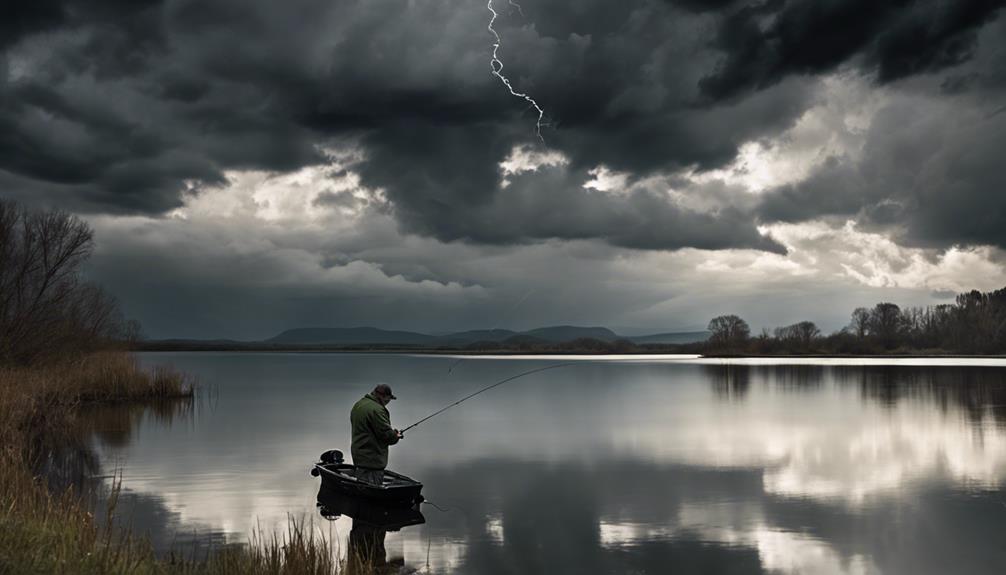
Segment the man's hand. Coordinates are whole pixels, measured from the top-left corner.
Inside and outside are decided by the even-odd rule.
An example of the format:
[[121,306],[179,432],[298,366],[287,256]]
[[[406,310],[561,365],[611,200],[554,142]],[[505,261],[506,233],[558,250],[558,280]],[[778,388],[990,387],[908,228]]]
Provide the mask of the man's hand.
[[398,438],[398,439],[402,439],[404,438],[404,434],[403,432],[396,429],[393,430]]

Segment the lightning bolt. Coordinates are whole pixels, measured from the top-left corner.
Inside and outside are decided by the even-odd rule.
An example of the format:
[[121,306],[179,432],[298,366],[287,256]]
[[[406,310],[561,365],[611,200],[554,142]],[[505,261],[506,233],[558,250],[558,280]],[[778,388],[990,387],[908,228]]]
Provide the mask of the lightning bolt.
[[[539,113],[536,123],[536,133],[539,140],[544,144],[545,142],[541,133],[541,129],[544,122],[544,111],[535,100],[525,93],[519,92],[514,89],[510,81],[502,72],[504,66],[498,54],[501,44],[501,38],[493,26],[499,14],[493,9],[493,0],[488,0],[487,7],[491,14],[491,17],[487,27],[494,38],[493,48],[490,63],[492,75],[496,76],[504,85],[508,90],[512,96],[520,98],[524,100]],[[523,12],[520,4],[513,0],[508,0],[510,5],[517,8],[523,17]]]

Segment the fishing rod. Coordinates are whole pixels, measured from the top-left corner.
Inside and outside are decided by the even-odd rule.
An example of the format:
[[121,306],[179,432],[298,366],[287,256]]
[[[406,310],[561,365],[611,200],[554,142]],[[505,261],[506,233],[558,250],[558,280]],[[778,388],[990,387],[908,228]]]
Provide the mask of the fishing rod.
[[[401,430],[399,435],[403,435],[405,431],[411,429],[454,406],[459,404],[479,394],[498,386],[518,378],[535,373],[568,365],[568,363],[556,364],[532,370],[504,379],[465,397],[452,404],[449,405],[411,425]],[[531,288],[508,310],[508,315],[518,308],[536,289]],[[448,375],[452,374],[455,367],[464,360],[467,356],[461,356],[455,361],[451,363],[448,369]],[[489,331],[490,337],[496,329],[499,323],[496,323]]]
[[401,430],[399,434],[403,435],[407,431],[451,408],[464,402],[482,393],[509,382],[531,374],[572,365],[575,362],[565,362],[537,368],[514,375],[494,383],[464,397],[451,404],[448,405]]

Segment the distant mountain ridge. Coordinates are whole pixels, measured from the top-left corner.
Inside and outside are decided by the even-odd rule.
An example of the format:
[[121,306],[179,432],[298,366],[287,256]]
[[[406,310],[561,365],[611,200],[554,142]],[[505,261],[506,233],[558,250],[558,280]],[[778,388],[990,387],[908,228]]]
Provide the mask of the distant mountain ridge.
[[344,328],[298,328],[287,330],[263,342],[281,345],[395,345],[433,347],[459,347],[479,343],[534,341],[560,343],[583,339],[590,339],[608,342],[626,340],[636,343],[689,343],[706,340],[708,332],[689,332],[667,333],[630,337],[623,337],[608,328],[599,326],[589,327],[562,325],[542,327],[520,332],[504,329],[472,330],[440,335],[433,335],[416,332],[397,330],[388,330],[367,326]]
[[538,328],[524,332],[521,334],[553,342],[561,342],[584,338],[595,339],[608,342],[626,338],[622,338],[612,330],[604,327],[582,327],[563,325]]
[[640,336],[628,338],[633,342],[639,344],[683,344],[701,342],[707,340],[711,333],[707,331],[692,331],[690,332],[671,332]]
[[430,335],[413,332],[393,330],[387,330],[371,327],[354,327],[352,328],[298,328],[287,330],[265,341],[269,343],[284,344],[390,344],[413,345],[427,345],[437,338]]

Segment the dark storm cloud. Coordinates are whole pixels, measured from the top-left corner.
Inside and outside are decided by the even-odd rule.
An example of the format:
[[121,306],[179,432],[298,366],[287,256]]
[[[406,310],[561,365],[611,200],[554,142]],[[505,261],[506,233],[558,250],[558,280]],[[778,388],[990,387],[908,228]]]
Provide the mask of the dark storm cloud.
[[704,12],[720,10],[735,4],[738,0],[664,0],[668,3],[693,12]]
[[179,206],[190,183],[222,184],[224,168],[288,170],[321,160],[310,129],[269,111],[269,85],[250,87],[226,81],[202,68],[197,53],[214,51],[212,45],[187,44],[168,23],[170,14],[179,8],[176,2],[67,2],[40,35],[27,37],[9,50],[0,83],[0,169],[9,172],[7,179],[28,179],[34,184],[7,191],[22,196],[28,187],[50,197],[48,202],[87,211],[160,213]]
[[[124,52],[109,52],[105,57],[126,58],[131,57],[145,47],[160,40],[157,8],[164,4],[163,0],[39,0],[31,2],[10,3],[4,8],[3,17],[0,21],[0,48],[10,47],[24,37],[34,34],[61,29],[75,30],[84,29],[100,29],[106,36],[117,37],[114,41],[119,41],[122,36],[129,36],[128,41],[120,46],[129,49]],[[81,56],[92,57],[97,55],[92,50],[110,46],[109,42],[90,44]]]
[[973,56],[968,62],[947,72],[903,81],[899,89],[887,90],[880,98],[884,103],[870,121],[860,153],[828,159],[806,180],[767,192],[758,213],[763,220],[794,222],[830,217],[854,220],[865,228],[879,230],[894,237],[900,244],[943,249],[953,246],[1006,246],[1006,202],[1001,191],[1006,168],[1001,159],[1006,142],[1006,116],[998,112],[1006,98],[1006,61],[1003,57],[1006,19],[1000,17],[982,29],[973,46]]
[[64,9],[63,2],[56,0],[41,0],[32,2],[11,3],[5,6],[3,17],[0,21],[0,49],[14,43],[22,37],[60,24],[64,19]]
[[[160,213],[179,205],[188,183],[221,183],[226,169],[253,168],[284,171],[321,161],[315,145],[346,137],[362,145],[368,157],[360,169],[366,186],[385,188],[405,229],[441,238],[510,243],[550,237],[633,236],[633,231],[612,232],[616,225],[633,224],[635,217],[591,218],[595,226],[551,230],[501,226],[479,233],[469,222],[486,220],[485,206],[499,206],[500,162],[514,145],[533,141],[533,117],[488,72],[487,12],[480,6],[440,2],[419,3],[411,7],[398,2],[304,1],[293,7],[219,0],[212,2],[179,1],[144,5],[125,11],[100,3],[55,6],[49,19],[35,18],[32,30],[73,30],[75,34],[26,37],[12,54],[27,62],[21,78],[4,81],[0,167],[16,178],[51,184],[58,197],[86,210]],[[534,93],[560,128],[546,131],[549,145],[564,152],[577,170],[602,164],[638,176],[690,166],[715,167],[731,161],[740,143],[784,129],[808,105],[808,87],[789,84],[720,109],[693,110],[702,67],[688,47],[672,43],[688,35],[688,19],[660,2],[611,3],[598,1],[577,4],[541,3],[527,9],[527,21],[506,13],[499,20],[508,72],[520,88]],[[645,224],[645,235],[615,243],[650,248],[710,245],[732,248],[733,233],[713,242],[703,227],[672,219],[658,233],[656,220]],[[753,235],[739,245],[763,245]]]
[[1006,0],[957,0],[950,2],[931,0],[768,0],[750,3],[730,14],[722,21],[714,46],[726,55],[717,72],[701,81],[703,92],[717,101],[769,86],[792,74],[816,74],[828,72],[856,57],[859,66],[875,73],[879,82],[890,82],[916,74],[936,71],[959,64],[972,57],[979,29],[998,15]]
[[[936,102],[922,90],[911,96],[896,94],[875,115],[865,137],[861,158],[837,157],[829,159],[804,181],[767,192],[759,209],[762,220],[796,222],[831,216],[856,220],[862,225],[892,232],[902,244],[939,248],[957,245],[1006,247],[1006,197],[1001,192],[1006,170],[1002,161],[1002,150],[1006,148],[1006,116],[995,112],[1006,93],[989,89]],[[990,33],[1006,32],[1006,23],[999,22]]]
[[[566,154],[575,170],[602,165],[637,176],[690,166],[717,167],[734,159],[739,143],[772,134],[789,125],[807,107],[811,91],[801,83],[787,83],[739,102],[708,109],[695,109],[696,83],[704,71],[691,53],[676,53],[672,40],[688,36],[690,19],[671,15],[661,4],[642,2],[614,3],[596,1],[570,6],[556,3],[527,4],[525,12],[535,28],[522,30],[501,20],[507,69],[543,106],[559,128],[544,131],[549,146]],[[533,141],[533,114],[476,66],[467,73],[490,80],[451,91],[450,84],[398,93],[373,83],[373,69],[365,75],[351,66],[338,74],[361,88],[359,98],[340,106],[328,94],[319,105],[298,107],[314,110],[307,122],[328,129],[375,126],[361,140],[371,156],[361,171],[367,184],[387,190],[406,229],[446,240],[463,239],[508,243],[546,237],[570,238],[569,227],[522,236],[523,229],[500,224],[505,206],[498,201],[499,162],[514,144]],[[667,221],[666,228],[678,230],[672,242],[659,243],[672,234],[649,234],[649,240],[617,243],[657,249],[712,243],[705,236],[691,242],[684,229],[706,229]],[[358,44],[374,47],[366,28],[353,30],[340,44],[349,54],[365,56]],[[612,237],[611,227],[625,218],[613,217],[591,229],[581,225],[574,237]],[[484,205],[500,206],[500,214],[490,219],[487,230],[474,229],[485,219]],[[413,61],[397,47],[385,59],[393,63]],[[473,31],[484,29],[484,16],[477,13],[470,20]],[[728,248],[736,234],[729,233],[716,245]],[[403,33],[402,47],[414,44],[409,33]],[[766,244],[746,240],[737,247]],[[580,213],[577,205],[567,205],[569,213]]]
[[[89,211],[159,214],[179,206],[187,190],[224,181],[224,172],[234,169],[290,170],[324,161],[317,145],[360,145],[367,159],[358,168],[365,186],[384,189],[404,230],[444,239],[512,244],[549,238],[603,238],[615,245],[649,249],[753,247],[778,251],[778,246],[757,234],[755,216],[740,207],[709,214],[686,212],[657,196],[636,193],[615,203],[577,189],[578,181],[563,181],[554,192],[529,177],[515,179],[510,190],[501,190],[498,164],[514,146],[534,141],[534,115],[488,73],[489,39],[485,5],[466,2],[375,0],[300,0],[296,3],[175,0],[135,2],[24,3],[0,28],[7,57],[0,78],[0,174],[22,187],[6,193],[24,197],[29,190],[46,201]],[[524,5],[525,17],[501,9],[502,58],[516,87],[536,97],[555,126],[545,130],[546,143],[569,158],[569,174],[579,175],[600,164],[628,174],[629,180],[691,168],[710,169],[730,163],[742,143],[777,136],[805,112],[815,96],[812,80],[786,77],[826,72],[846,62],[858,63],[885,81],[952,66],[971,57],[976,31],[996,14],[1002,1],[776,1],[751,3],[716,0],[589,0],[573,3],[540,1]],[[548,209],[527,209],[532,191]],[[765,214],[804,208],[767,206]]]
[[624,193],[612,193],[583,188],[581,183],[589,179],[587,174],[560,168],[543,168],[535,172],[509,177],[510,184],[492,203],[471,209],[454,211],[445,205],[446,217],[456,213],[457,218],[444,217],[453,224],[452,231],[456,237],[491,244],[556,238],[570,240],[601,239],[614,246],[638,249],[674,249],[688,247],[707,249],[746,248],[785,253],[781,245],[759,234],[748,211],[728,206],[712,212],[696,211],[674,203],[663,192],[640,187]]

